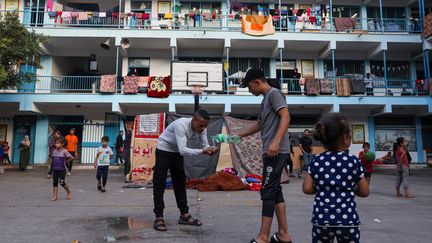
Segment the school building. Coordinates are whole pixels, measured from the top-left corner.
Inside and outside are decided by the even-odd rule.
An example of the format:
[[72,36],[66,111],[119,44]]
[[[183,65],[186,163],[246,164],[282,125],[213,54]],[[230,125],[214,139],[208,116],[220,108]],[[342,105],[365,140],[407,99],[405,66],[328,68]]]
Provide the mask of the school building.
[[[28,134],[32,143],[31,164],[45,164],[48,157],[48,139],[55,129],[61,130],[64,136],[72,126],[76,129],[80,142],[80,159],[82,163],[91,163],[100,138],[107,134],[113,144],[125,118],[136,115],[163,112],[189,114],[193,113],[195,100],[191,92],[191,85],[205,82],[206,86],[198,99],[201,106],[214,115],[230,115],[238,117],[254,117],[258,114],[262,97],[255,97],[237,86],[249,67],[262,68],[268,79],[278,84],[286,95],[292,119],[290,131],[299,132],[312,127],[319,117],[326,112],[339,112],[349,115],[353,125],[353,144],[350,151],[357,155],[364,141],[369,142],[379,158],[389,151],[397,136],[405,136],[414,163],[425,163],[432,160],[432,102],[430,89],[432,36],[429,23],[430,1],[419,0],[154,0],[0,0],[0,12],[17,11],[24,26],[48,37],[49,41],[42,44],[39,61],[43,68],[38,69],[26,64],[21,65],[21,71],[37,73],[37,80],[24,84],[16,90],[0,90],[0,140],[7,140],[12,148],[12,159],[16,164],[19,159],[18,143]],[[170,77],[168,98],[148,97],[145,92],[128,93],[129,85],[124,81],[126,76],[153,77]],[[267,21],[265,25],[253,23],[251,28],[264,33],[260,36],[241,33],[243,15],[245,21]],[[104,82],[114,75],[116,80],[108,93]],[[270,22],[276,32],[266,34]]]

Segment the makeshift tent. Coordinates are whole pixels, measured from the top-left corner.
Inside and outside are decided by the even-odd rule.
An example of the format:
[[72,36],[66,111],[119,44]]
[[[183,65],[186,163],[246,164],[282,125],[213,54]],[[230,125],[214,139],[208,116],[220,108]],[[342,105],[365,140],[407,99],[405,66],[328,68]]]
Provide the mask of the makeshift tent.
[[[219,152],[212,156],[205,155],[191,156],[184,156],[184,166],[187,178],[205,178],[215,173],[217,165],[219,158]],[[222,117],[211,117],[207,130],[208,139],[211,146],[216,146],[220,148],[220,144],[212,144],[211,136],[221,133],[224,120]],[[172,122],[177,119],[185,116],[174,114],[167,114],[167,126]],[[197,138],[196,140],[189,140],[187,145],[192,148],[196,148],[201,146],[200,142]]]
[[153,176],[153,168],[155,164],[155,155],[157,140],[162,133],[165,127],[165,113],[160,113],[158,114],[142,115],[136,116],[134,123],[133,129],[131,149],[130,155],[131,159],[131,171],[127,178],[129,178],[133,181],[151,181]]
[[[262,144],[260,136],[260,132],[256,133],[256,134],[243,138],[241,142],[237,144],[230,144],[230,148],[231,152],[233,167],[238,171],[240,176],[243,177],[248,173],[253,174],[262,175],[263,168],[262,151]],[[228,134],[236,133],[243,129],[254,125],[257,121],[253,121],[238,119],[231,117],[225,117],[226,125]],[[283,182],[285,182],[289,180],[287,171],[285,169],[280,180]]]

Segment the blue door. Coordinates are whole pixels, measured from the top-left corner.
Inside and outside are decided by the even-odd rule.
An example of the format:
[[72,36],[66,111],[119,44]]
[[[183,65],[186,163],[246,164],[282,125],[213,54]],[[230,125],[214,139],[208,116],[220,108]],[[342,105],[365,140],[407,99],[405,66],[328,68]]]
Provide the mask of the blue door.
[[107,113],[105,117],[104,134],[104,136],[108,136],[109,138],[109,145],[113,151],[114,153],[113,159],[111,160],[111,164],[115,162],[116,153],[115,149],[116,141],[117,136],[120,130],[120,116],[116,114],[108,113]]
[[18,164],[19,162],[20,154],[19,147],[20,143],[24,138],[27,134],[30,138],[31,146],[31,150],[30,164],[32,164],[34,160],[34,155],[36,124],[36,116],[16,116],[14,120],[14,127],[13,148],[12,146],[13,151],[12,156],[13,154],[12,161],[13,163]]
[[[35,92],[36,84],[36,80],[35,80],[31,82],[23,82],[20,87],[19,86],[18,92],[33,93]],[[35,67],[31,65],[25,64],[20,66],[20,73],[31,73],[36,74],[36,67]]]

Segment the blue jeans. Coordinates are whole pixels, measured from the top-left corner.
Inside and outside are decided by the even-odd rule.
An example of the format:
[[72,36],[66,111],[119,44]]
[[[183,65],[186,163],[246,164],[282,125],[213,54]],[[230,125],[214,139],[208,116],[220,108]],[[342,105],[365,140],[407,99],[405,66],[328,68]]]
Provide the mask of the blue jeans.
[[308,166],[309,164],[312,159],[312,153],[304,153],[303,156],[303,162],[302,171],[306,171],[308,170]]

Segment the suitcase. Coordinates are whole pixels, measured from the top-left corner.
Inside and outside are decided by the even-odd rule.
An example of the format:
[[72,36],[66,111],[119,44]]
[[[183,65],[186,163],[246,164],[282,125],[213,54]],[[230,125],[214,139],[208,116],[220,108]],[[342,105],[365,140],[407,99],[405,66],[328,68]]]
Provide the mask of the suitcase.
[[116,76],[114,75],[102,75],[101,78],[100,89],[100,93],[105,93],[110,94],[115,93],[116,83]]
[[306,95],[319,95],[320,93],[320,89],[319,80],[317,79],[306,79],[305,85]]
[[334,88],[333,85],[333,80],[331,79],[321,79],[320,82],[321,89],[321,94],[328,95],[334,94],[333,93]]
[[138,87],[139,77],[135,76],[125,76],[124,78],[123,89],[125,94],[134,94],[138,93]]
[[170,90],[170,84],[171,80],[170,76],[166,76],[168,77],[151,77],[151,79],[149,79],[148,86],[147,95],[148,97],[159,98],[166,98],[169,96]]
[[351,95],[350,84],[349,79],[345,78],[338,78],[336,79],[337,91],[337,96],[349,96]]
[[364,80],[358,79],[352,79],[350,80],[351,92],[353,94],[365,94],[366,90],[365,84]]

